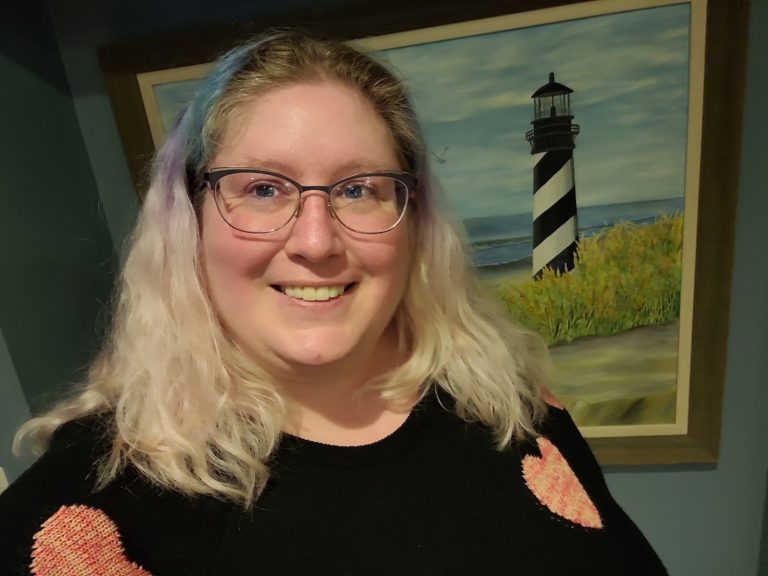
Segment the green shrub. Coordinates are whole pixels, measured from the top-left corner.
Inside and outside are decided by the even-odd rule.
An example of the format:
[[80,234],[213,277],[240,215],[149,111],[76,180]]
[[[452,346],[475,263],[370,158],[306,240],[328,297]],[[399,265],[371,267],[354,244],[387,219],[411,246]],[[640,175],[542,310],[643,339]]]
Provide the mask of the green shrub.
[[497,290],[509,312],[517,322],[541,334],[549,344],[568,342],[586,335],[612,335],[638,326],[667,323],[679,318],[683,214],[663,215],[653,222],[645,225],[623,222],[579,242],[575,270],[561,275],[547,268],[539,280],[530,280],[520,284],[501,282]]

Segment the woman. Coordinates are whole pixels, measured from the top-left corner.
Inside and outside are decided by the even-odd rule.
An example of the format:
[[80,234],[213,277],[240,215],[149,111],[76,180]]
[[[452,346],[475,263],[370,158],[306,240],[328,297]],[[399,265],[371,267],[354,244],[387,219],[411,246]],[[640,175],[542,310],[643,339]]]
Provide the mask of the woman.
[[666,573],[642,535],[610,497],[598,467],[568,415],[551,399],[545,404],[545,350],[538,340],[509,325],[482,296],[466,269],[461,241],[441,212],[435,183],[430,180],[422,136],[402,84],[379,63],[342,44],[315,40],[294,32],[275,32],[234,50],[220,60],[159,153],[121,280],[111,335],[79,393],[24,426],[20,436],[50,447],[0,499],[0,570],[4,574],[389,574],[643,574]]

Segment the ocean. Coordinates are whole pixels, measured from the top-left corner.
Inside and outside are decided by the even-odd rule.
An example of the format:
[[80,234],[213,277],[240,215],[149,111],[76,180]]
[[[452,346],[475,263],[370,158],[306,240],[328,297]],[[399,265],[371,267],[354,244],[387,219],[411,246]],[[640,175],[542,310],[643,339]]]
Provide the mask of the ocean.
[[[482,217],[463,220],[471,245],[471,255],[474,265],[481,268],[509,264],[530,259],[532,252],[532,213]],[[588,237],[621,221],[630,221],[640,224],[650,222],[662,215],[682,212],[684,208],[684,198],[677,198],[583,207],[578,208],[579,237]]]

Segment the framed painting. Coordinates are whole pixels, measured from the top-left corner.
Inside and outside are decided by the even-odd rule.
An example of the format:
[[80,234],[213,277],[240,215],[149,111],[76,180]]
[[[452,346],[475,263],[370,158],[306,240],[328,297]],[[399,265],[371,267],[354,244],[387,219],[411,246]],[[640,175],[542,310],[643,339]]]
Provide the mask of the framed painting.
[[[315,14],[310,22],[298,15],[281,21],[355,43],[388,62],[407,81],[424,128],[432,163],[451,208],[464,221],[474,265],[515,321],[544,335],[553,359],[552,389],[571,412],[602,464],[712,462],[717,460],[726,344],[745,51],[746,0],[726,7],[708,0],[617,0],[587,2],[457,3],[462,8],[449,18],[435,1],[419,7],[396,7],[403,18],[379,18],[371,12],[340,8],[338,13]],[[139,191],[145,165],[210,66],[211,56],[233,43],[212,32],[207,42],[165,41],[165,47],[105,47],[100,57],[126,151]]]

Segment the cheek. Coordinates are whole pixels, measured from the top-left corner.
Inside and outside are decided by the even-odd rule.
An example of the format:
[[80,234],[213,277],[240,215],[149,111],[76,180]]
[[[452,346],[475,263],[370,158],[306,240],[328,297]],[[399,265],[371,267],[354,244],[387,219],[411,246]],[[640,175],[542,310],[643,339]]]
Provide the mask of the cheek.
[[411,266],[411,248],[407,233],[404,230],[384,245],[368,251],[363,260],[367,265],[370,273],[380,279],[380,288],[383,292],[382,298],[398,303],[402,297],[408,280]]
[[262,277],[274,254],[275,249],[272,243],[241,237],[220,218],[214,206],[208,204],[203,207],[201,236],[202,254],[202,266],[208,289],[215,306],[220,313],[225,314],[226,308],[232,306],[254,290],[253,280]]
[[211,282],[217,282],[220,277],[232,280],[241,277],[252,278],[262,276],[269,262],[269,255],[245,241],[215,239],[217,240],[204,243],[203,262],[205,272]]

